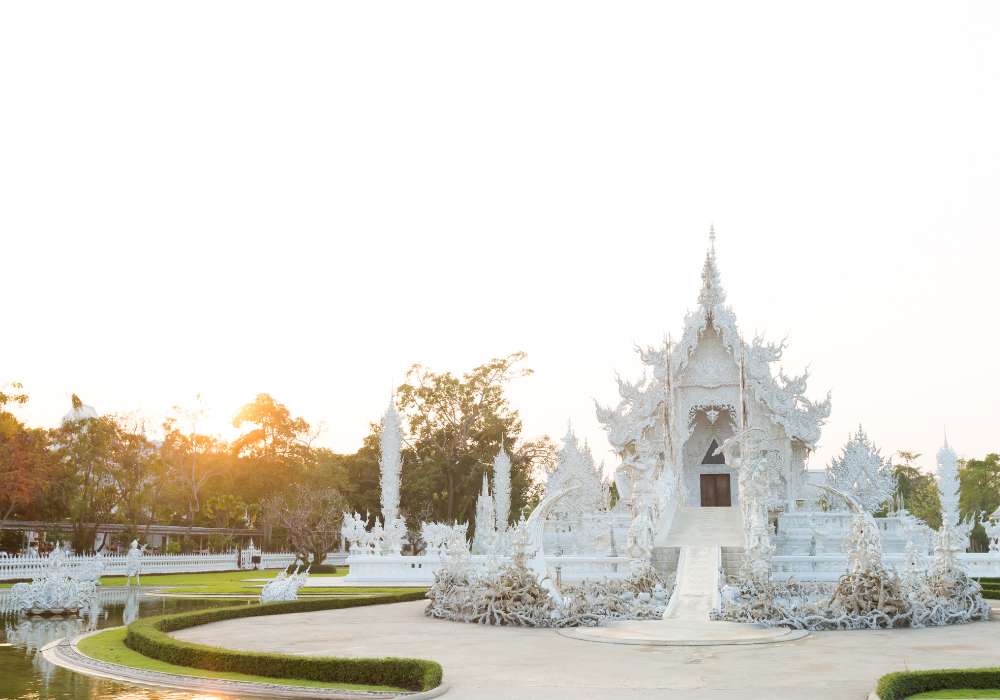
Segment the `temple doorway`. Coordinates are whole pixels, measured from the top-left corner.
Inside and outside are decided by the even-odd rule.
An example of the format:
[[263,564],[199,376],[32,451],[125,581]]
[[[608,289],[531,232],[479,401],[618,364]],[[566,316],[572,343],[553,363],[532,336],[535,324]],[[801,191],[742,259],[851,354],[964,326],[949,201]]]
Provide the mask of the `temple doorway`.
[[731,507],[732,504],[731,499],[730,478],[730,474],[700,474],[701,507]]

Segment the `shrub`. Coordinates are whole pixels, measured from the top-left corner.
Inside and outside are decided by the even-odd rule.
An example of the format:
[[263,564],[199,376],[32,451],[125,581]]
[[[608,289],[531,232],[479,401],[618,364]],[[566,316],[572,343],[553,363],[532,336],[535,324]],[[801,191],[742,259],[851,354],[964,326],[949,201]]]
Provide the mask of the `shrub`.
[[937,690],[960,689],[988,689],[1000,687],[1000,668],[986,668],[982,669],[960,669],[896,672],[881,677],[876,687],[876,692],[882,700],[901,700],[915,694]]
[[311,600],[211,609],[142,619],[128,625],[125,645],[144,655],[170,663],[208,670],[245,673],[278,678],[293,678],[326,682],[392,686],[416,691],[427,690],[440,685],[443,675],[442,667],[434,661],[408,658],[360,658],[314,657],[272,653],[244,652],[185,642],[168,636],[169,632],[219,621],[239,618],[345,608],[420,600],[424,598],[423,591],[364,598]]
[[[323,564],[319,565],[310,566],[309,571],[314,574],[336,574],[339,569],[347,568],[343,565],[339,566],[331,564]],[[286,567],[286,573],[291,574],[296,570],[296,566],[294,563]],[[302,568],[300,564],[300,570]]]

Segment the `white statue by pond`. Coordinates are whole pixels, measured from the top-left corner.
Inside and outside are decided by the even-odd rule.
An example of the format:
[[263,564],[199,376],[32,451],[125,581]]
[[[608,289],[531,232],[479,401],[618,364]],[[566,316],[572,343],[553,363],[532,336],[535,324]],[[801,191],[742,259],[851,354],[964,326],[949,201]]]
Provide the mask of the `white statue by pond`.
[[279,572],[277,576],[266,584],[261,591],[260,598],[261,603],[293,601],[297,599],[299,589],[303,586],[308,578],[308,568],[300,574],[298,566],[291,576],[284,569]]
[[146,546],[139,547],[138,540],[134,539],[131,543],[126,558],[126,584],[131,585],[131,579],[135,577],[136,585],[141,585],[140,576],[143,552]]
[[14,610],[30,612],[34,614],[54,614],[75,613],[88,607],[95,598],[100,577],[104,569],[104,557],[99,554],[83,564],[73,567],[68,564],[66,551],[58,544],[46,559],[46,567],[29,583],[19,583],[12,586],[10,603]]

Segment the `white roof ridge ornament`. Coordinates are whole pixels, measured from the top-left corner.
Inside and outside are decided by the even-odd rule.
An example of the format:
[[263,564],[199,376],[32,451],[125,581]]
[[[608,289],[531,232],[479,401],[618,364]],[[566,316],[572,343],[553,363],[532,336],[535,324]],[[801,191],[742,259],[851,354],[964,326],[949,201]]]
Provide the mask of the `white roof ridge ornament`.
[[718,268],[715,245],[716,237],[714,227],[712,225],[709,236],[710,242],[703,266],[702,277],[702,286],[698,300],[700,305],[709,313],[717,306],[725,302],[725,292],[721,282],[721,276]]

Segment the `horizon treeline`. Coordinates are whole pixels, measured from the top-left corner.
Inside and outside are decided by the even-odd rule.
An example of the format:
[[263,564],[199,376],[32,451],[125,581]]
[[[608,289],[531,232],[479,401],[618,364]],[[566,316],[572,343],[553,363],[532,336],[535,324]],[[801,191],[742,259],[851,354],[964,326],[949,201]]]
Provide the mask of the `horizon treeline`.
[[[76,552],[92,550],[98,524],[119,523],[127,530],[108,544],[120,547],[135,537],[142,541],[149,524],[272,529],[275,502],[292,509],[309,492],[337,492],[336,504],[374,519],[380,514],[379,435],[381,416],[372,416],[369,432],[356,453],[342,454],[312,444],[317,435],[312,426],[268,393],[259,393],[232,418],[240,434],[230,442],[198,430],[203,411],[176,407],[162,425],[162,440],[151,440],[145,425],[125,416],[93,415],[75,394],[70,419],[53,429],[28,427],[8,409],[29,402],[28,391],[14,383],[0,394],[0,520],[70,522],[72,535],[53,533],[49,539],[68,539]],[[413,365],[395,395],[405,436],[402,459],[401,510],[411,529],[428,520],[472,523],[484,472],[491,475],[493,459],[503,445],[512,458],[512,519],[530,511],[539,496],[539,477],[554,465],[557,450],[551,439],[521,440],[522,422],[505,395],[508,382],[531,373],[520,352],[492,360],[460,376]],[[15,531],[0,532],[0,550],[19,549],[21,534]],[[232,538],[214,535],[208,544],[217,551],[234,545]],[[277,546],[289,543],[279,529],[268,545]],[[186,551],[196,547],[197,537],[178,544]]]

